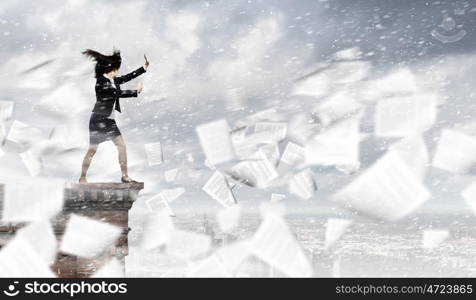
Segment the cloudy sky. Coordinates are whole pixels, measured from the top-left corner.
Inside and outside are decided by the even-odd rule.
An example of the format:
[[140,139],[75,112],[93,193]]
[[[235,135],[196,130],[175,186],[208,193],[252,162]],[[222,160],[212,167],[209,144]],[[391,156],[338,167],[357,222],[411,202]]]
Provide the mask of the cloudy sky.
[[[90,48],[107,53],[115,47],[121,50],[124,73],[142,65],[144,52],[151,59],[151,66],[146,75],[126,86],[133,89],[142,81],[146,89],[139,98],[123,101],[123,113],[117,120],[132,153],[135,145],[159,141],[163,143],[166,162],[159,167],[149,168],[142,166],[139,153],[136,165],[132,154],[131,177],[155,182],[152,186],[159,188],[170,185],[163,182],[163,172],[168,169],[203,168],[203,158],[194,130],[196,125],[224,117],[232,124],[246,116],[263,109],[276,108],[289,120],[305,112],[340,89],[331,80],[314,96],[295,96],[296,80],[324,66],[332,68],[336,63],[336,53],[349,49],[356,64],[342,65],[344,71],[356,75],[345,88],[375,87],[379,80],[403,70],[409,74],[408,82],[398,82],[404,89],[413,84],[420,92],[432,92],[441,104],[436,125],[425,137],[432,154],[440,129],[471,121],[476,112],[475,45],[476,4],[469,1],[302,0],[298,1],[105,1],[79,0],[57,1],[50,0],[34,1],[3,0],[0,4],[0,55],[0,77],[3,91],[2,100],[15,102],[14,117],[6,123],[7,130],[14,119],[41,129],[46,138],[57,125],[74,124],[78,129],[74,135],[79,146],[66,154],[45,157],[43,176],[55,176],[76,182],[87,142],[87,121],[95,100],[94,91],[93,64],[79,54],[83,49]],[[470,175],[455,177],[433,169],[426,183],[431,187],[435,201],[460,201],[459,190],[474,178]],[[91,166],[90,181],[113,180],[120,175],[112,145],[103,145]],[[0,158],[0,177],[5,178],[30,176],[18,154],[18,149],[5,145],[5,155]],[[322,193],[331,193],[347,180],[342,174],[328,169],[316,169],[317,182],[323,186]],[[363,167],[370,165],[388,145],[388,140],[371,139],[362,144],[361,159]],[[185,198],[207,198],[199,189],[211,173],[206,171],[196,181]],[[362,123],[362,131],[372,132],[371,108]],[[268,191],[252,191],[244,189],[244,196],[269,197]],[[47,110],[52,102],[63,113],[53,114]],[[186,153],[194,153],[194,162],[185,161]],[[173,184],[179,185],[191,181],[184,179]]]

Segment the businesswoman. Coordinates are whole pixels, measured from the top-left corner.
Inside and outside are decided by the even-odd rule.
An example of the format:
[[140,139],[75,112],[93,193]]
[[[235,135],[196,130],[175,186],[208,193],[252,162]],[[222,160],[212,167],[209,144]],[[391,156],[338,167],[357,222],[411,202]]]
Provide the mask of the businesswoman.
[[146,72],[149,62],[144,54],[145,63],[144,66],[130,73],[123,76],[117,76],[121,63],[120,51],[115,50],[112,55],[105,55],[93,50],[87,49],[81,53],[92,59],[96,62],[95,69],[96,84],[95,89],[97,100],[92,112],[89,123],[90,145],[82,164],[82,170],[79,183],[87,183],[86,175],[92,159],[97,150],[99,143],[110,140],[117,146],[119,162],[122,174],[121,181],[125,183],[137,182],[128,177],[126,147],[120,131],[115,121],[115,111],[121,112],[120,103],[120,98],[133,97],[137,97],[142,91],[142,85],[136,90],[121,90],[120,85],[133,79]]

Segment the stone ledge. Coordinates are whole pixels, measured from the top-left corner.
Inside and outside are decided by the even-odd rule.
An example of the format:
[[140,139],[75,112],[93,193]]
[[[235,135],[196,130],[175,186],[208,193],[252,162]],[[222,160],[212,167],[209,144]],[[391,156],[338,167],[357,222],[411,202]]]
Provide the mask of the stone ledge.
[[75,183],[70,183],[66,184],[65,188],[75,189],[88,190],[97,190],[95,189],[104,190],[140,190],[144,188],[144,182],[132,183],[111,183],[105,182],[103,183],[89,183],[85,184]]
[[[139,193],[144,187],[144,182],[138,183],[90,183],[86,184],[72,183],[66,183],[64,190],[64,203],[62,212],[51,220],[57,240],[61,240],[64,233],[66,224],[72,212],[73,213],[111,224],[122,228],[122,233],[114,243],[99,256],[88,260],[77,257],[59,253],[55,262],[51,267],[54,272],[60,277],[88,277],[111,258],[116,257],[120,262],[123,268],[125,264],[124,258],[128,253],[128,234],[130,230],[128,226],[128,213]],[[0,222],[0,249],[12,239],[17,231],[25,225],[25,223],[4,223]],[[3,193],[4,185],[0,183],[0,216],[2,211]]]

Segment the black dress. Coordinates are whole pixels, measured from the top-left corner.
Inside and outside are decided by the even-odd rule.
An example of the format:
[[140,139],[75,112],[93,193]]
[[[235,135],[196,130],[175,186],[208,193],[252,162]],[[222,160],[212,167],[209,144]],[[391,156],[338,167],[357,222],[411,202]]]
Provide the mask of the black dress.
[[97,100],[90,118],[89,124],[90,144],[99,144],[105,141],[110,140],[117,136],[122,135],[114,119],[109,118],[113,109],[121,112],[119,99],[129,97],[137,97],[138,93],[137,90],[121,90],[119,85],[133,79],[147,71],[142,67],[135,71],[126,75],[114,78],[114,86],[109,79],[104,76],[98,76],[95,88]]
[[109,119],[107,115],[92,112],[89,123],[90,144],[99,144],[105,141],[112,140],[114,137],[122,135],[114,119]]

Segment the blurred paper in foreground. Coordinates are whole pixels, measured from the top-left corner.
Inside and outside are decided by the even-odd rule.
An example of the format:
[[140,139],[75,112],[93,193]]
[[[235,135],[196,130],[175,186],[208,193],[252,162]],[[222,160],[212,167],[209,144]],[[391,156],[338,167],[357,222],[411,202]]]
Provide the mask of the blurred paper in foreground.
[[196,129],[197,134],[201,145],[206,157],[210,164],[215,165],[234,159],[234,154],[230,134],[230,129],[226,119],[216,121],[200,125]]
[[29,180],[15,181],[6,183],[5,188],[5,193],[3,207],[2,221],[7,222],[25,222],[34,221],[51,218],[61,211],[63,205],[64,195],[64,180],[48,178],[37,178]]
[[29,243],[22,236],[17,236],[4,247],[0,251],[0,277],[10,277],[8,278],[17,277],[55,277],[50,268],[50,262],[42,257],[37,251],[35,245]]
[[435,96],[430,94],[417,94],[416,96],[387,98],[378,102],[375,117],[375,135],[381,137],[402,137],[419,133],[426,131],[433,125],[436,120],[437,112],[437,104]]
[[109,247],[113,245],[122,232],[121,228],[102,222],[90,218],[72,214],[69,219],[61,243],[60,250],[64,253],[81,257],[90,258],[99,255]]
[[326,250],[332,247],[340,238],[341,237],[352,222],[351,220],[333,218],[329,218],[327,221],[326,227],[325,240],[325,245],[324,247]]
[[258,230],[255,234],[250,244],[250,252],[263,260],[267,262],[270,266],[291,277],[311,277],[313,272],[310,264],[306,256],[301,247],[294,237],[284,220],[270,213],[263,221]]
[[305,147],[306,155],[306,163],[314,165],[354,165],[359,163],[359,117],[354,117],[340,122],[332,126],[328,129],[312,138]]
[[435,154],[433,158],[433,166],[454,173],[464,173],[476,165],[476,138],[467,134],[453,130],[446,129],[443,130],[437,146]]
[[404,217],[410,214],[420,206],[424,202],[430,198],[430,193],[422,183],[420,179],[399,156],[390,151],[352,182],[334,195],[334,201],[363,214],[367,214],[387,220],[396,220]]
[[224,175],[218,171],[215,171],[203,187],[202,189],[211,197],[224,206],[227,207],[234,205],[236,202],[235,198]]

